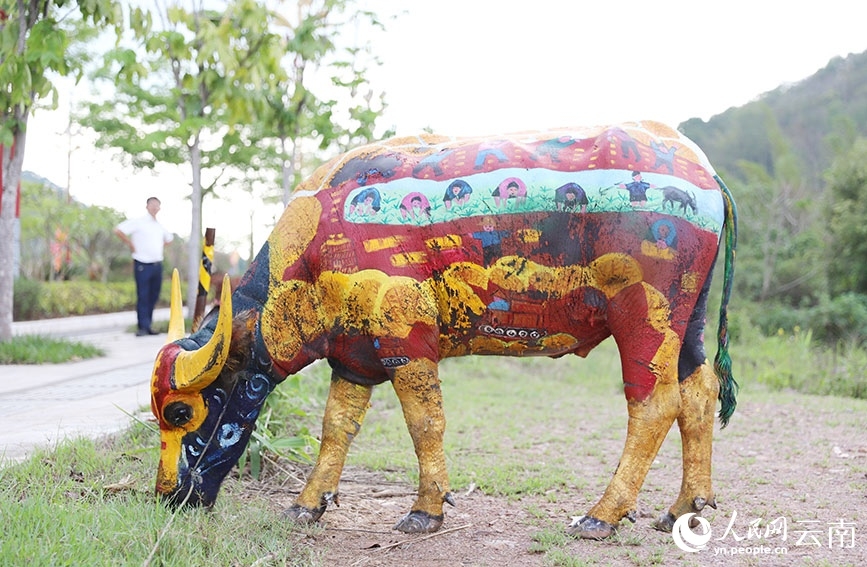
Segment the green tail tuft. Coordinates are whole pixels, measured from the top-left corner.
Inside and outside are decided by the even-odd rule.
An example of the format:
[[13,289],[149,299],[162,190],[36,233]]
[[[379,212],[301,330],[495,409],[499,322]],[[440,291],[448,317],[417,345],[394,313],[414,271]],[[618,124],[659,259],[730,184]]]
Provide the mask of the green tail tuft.
[[737,405],[737,399],[738,385],[731,372],[732,363],[729,353],[729,342],[727,309],[731,296],[734,273],[734,266],[737,244],[737,209],[732,195],[729,190],[719,177],[715,176],[723,194],[725,215],[724,225],[725,245],[725,257],[723,291],[719,315],[718,340],[718,351],[714,361],[714,368],[720,383],[719,399],[721,406],[718,414],[722,427],[726,427]]

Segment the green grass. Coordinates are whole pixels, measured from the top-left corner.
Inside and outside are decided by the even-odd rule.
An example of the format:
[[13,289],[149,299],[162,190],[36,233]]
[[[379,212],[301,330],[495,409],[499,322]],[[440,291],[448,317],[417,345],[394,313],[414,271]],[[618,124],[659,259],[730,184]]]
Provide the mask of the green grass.
[[125,434],[111,441],[99,442],[84,439],[66,442],[49,451],[39,453],[25,462],[0,469],[0,515],[4,523],[4,532],[0,542],[0,563],[7,565],[162,565],[166,566],[263,564],[270,565],[311,565],[317,558],[310,547],[297,543],[306,536],[297,530],[292,531],[278,511],[261,506],[251,506],[237,496],[236,483],[231,478],[226,482],[220,504],[214,511],[188,510],[176,516],[154,497],[153,484],[158,456],[158,435],[148,427],[137,425]]
[[780,331],[775,335],[768,337],[763,336],[753,329],[749,329],[732,350],[737,380],[742,383],[761,383],[775,391],[792,390],[807,394],[826,395],[867,399],[867,349],[852,343],[828,345],[813,340],[810,332],[796,328],[790,332]]
[[90,344],[63,339],[33,335],[15,336],[8,341],[0,342],[0,364],[30,364],[61,363],[103,356],[105,354],[103,350]]
[[[461,490],[473,484],[486,493],[518,499],[526,495],[547,495],[555,501],[558,493],[571,492],[582,475],[577,474],[575,458],[565,450],[575,435],[586,436],[585,450],[594,452],[599,440],[590,439],[590,432],[600,428],[624,434],[625,406],[611,413],[597,412],[592,420],[585,417],[593,414],[593,402],[600,397],[622,396],[622,386],[612,344],[603,346],[599,355],[582,360],[577,357],[565,357],[559,360],[540,358],[468,357],[446,360],[441,365],[441,377],[447,424],[445,447],[453,489]],[[390,387],[375,388],[365,424],[350,451],[349,464],[374,469],[396,471],[417,482],[416,458],[396,396]],[[618,456],[606,455],[601,459],[613,468]],[[512,454],[530,455],[529,459],[503,459]]]
[[[524,508],[533,535],[529,551],[544,556],[545,564],[561,567],[606,564],[604,559],[593,554],[601,550],[627,564],[658,565],[672,548],[668,536],[649,531],[643,517],[635,527],[626,523],[615,537],[605,542],[586,542],[565,536],[563,520],[570,514],[583,514],[599,498],[616,467],[620,453],[608,450],[613,441],[622,447],[627,419],[616,346],[608,340],[585,360],[570,355],[557,360],[536,358],[468,357],[443,361],[441,375],[447,421],[445,445],[452,489],[459,493],[471,487],[485,494],[502,496]],[[250,477],[234,471],[225,482],[214,511],[187,511],[175,516],[152,495],[160,439],[150,425],[138,424],[110,441],[75,440],[38,454],[23,463],[0,469],[0,516],[5,520],[0,545],[0,561],[13,565],[250,565],[254,564],[317,565],[322,561],[307,530],[291,527],[280,515],[280,505],[260,496],[250,503]],[[261,436],[258,450],[267,453],[279,447],[299,458],[316,450],[307,430],[318,433],[331,373],[327,364],[317,364],[281,385],[266,405],[257,435]],[[350,451],[348,465],[383,471],[398,481],[417,483],[416,459],[395,393],[386,385],[375,389],[365,423]],[[797,366],[802,377],[818,371],[804,342],[784,337],[732,345],[736,375],[743,386],[742,398],[785,401],[794,396],[789,378],[780,386],[776,381]],[[674,494],[657,494],[653,481],[643,491],[659,513]],[[826,409],[846,404],[847,399],[812,399]],[[859,419],[849,411],[828,411],[841,421]],[[739,435],[737,427],[725,435]]]

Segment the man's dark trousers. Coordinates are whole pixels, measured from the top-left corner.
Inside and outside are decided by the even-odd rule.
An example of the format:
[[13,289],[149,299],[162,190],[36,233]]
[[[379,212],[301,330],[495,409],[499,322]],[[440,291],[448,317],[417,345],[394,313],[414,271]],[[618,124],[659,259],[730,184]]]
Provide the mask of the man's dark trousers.
[[137,292],[137,317],[139,330],[151,331],[153,312],[160,294],[162,279],[162,262],[144,263],[134,260],[134,274]]

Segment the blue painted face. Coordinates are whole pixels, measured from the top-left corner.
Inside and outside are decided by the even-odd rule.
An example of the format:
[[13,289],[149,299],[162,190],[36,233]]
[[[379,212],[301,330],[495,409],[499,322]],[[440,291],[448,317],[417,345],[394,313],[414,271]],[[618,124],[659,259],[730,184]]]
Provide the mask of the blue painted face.
[[203,389],[201,393],[208,414],[198,429],[183,436],[181,444],[181,453],[178,464],[178,486],[169,493],[164,494],[164,498],[176,505],[213,506],[222,481],[237,462],[245,450],[264,401],[277,384],[265,374],[242,371],[236,374],[234,384],[226,385],[222,379]]

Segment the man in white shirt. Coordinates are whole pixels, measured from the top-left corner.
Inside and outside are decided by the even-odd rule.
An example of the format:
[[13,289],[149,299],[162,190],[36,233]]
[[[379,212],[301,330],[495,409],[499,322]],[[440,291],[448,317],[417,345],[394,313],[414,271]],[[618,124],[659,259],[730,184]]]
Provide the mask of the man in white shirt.
[[114,232],[130,249],[132,254],[137,294],[137,313],[138,327],[137,336],[158,334],[151,327],[154,308],[159,298],[162,281],[162,264],[164,247],[173,240],[173,235],[164,228],[156,219],[161,203],[157,197],[150,197],[147,201],[147,215],[138,218],[125,220],[116,227]]

